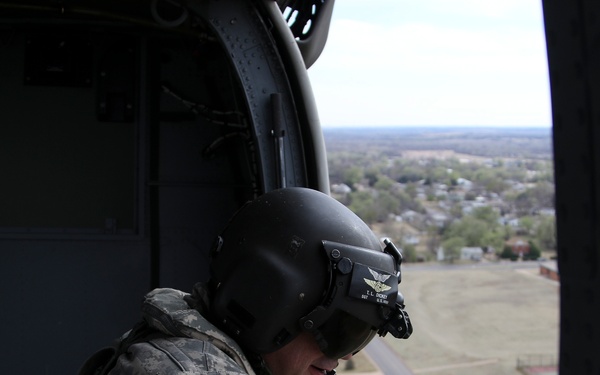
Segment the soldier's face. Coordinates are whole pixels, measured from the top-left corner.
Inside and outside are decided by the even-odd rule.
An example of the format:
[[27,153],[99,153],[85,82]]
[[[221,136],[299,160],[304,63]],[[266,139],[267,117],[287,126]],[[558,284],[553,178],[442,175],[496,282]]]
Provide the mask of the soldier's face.
[[[262,355],[273,375],[322,375],[329,371],[333,370],[338,364],[338,359],[332,359],[325,356],[320,350],[316,341],[312,335],[304,332],[297,337],[285,346],[274,352]],[[352,355],[350,354],[340,359],[349,359]]]

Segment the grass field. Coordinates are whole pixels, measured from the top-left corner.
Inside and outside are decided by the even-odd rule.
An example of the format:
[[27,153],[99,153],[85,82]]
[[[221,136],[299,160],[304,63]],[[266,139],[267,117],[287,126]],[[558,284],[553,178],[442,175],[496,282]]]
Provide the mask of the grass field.
[[535,355],[552,360],[558,358],[559,297],[559,284],[540,275],[537,267],[525,269],[513,269],[500,266],[486,267],[425,267],[408,265],[403,267],[403,278],[401,289],[406,299],[406,308],[410,315],[414,326],[414,334],[407,340],[397,340],[386,337],[386,341],[393,347],[408,366],[416,374],[459,375],[506,375],[521,374],[516,368],[517,359]]

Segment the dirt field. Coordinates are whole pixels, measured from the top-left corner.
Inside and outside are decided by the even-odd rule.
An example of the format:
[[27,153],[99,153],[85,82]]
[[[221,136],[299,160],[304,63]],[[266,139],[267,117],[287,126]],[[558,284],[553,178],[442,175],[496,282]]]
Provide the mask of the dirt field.
[[409,340],[386,339],[415,374],[458,375],[508,375],[521,374],[516,368],[517,358],[523,358],[529,355],[541,355],[550,360],[556,360],[558,354],[559,294],[559,284],[539,275],[538,269],[510,269],[498,267],[481,267],[467,268],[459,267],[438,269],[407,265],[403,267],[403,281],[401,286],[414,327],[414,333]]

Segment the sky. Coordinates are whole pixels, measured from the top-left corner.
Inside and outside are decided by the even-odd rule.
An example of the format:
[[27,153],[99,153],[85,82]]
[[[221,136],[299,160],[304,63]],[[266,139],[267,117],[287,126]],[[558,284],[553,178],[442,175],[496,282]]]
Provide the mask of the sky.
[[337,0],[334,7],[333,18],[326,46],[320,57],[308,71],[323,127],[358,126],[520,126],[551,127],[550,97],[541,0],[372,0]]

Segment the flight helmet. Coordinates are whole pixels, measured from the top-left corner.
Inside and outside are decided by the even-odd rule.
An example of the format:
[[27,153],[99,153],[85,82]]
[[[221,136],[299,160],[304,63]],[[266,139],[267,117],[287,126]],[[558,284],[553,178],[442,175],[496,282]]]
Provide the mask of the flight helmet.
[[363,221],[345,206],[326,194],[307,188],[293,187],[271,191],[242,207],[234,216],[217,240],[212,252],[211,281],[213,287],[212,314],[214,321],[244,348],[258,354],[273,352],[286,344],[303,331],[312,332],[323,354],[336,359],[360,350],[378,333],[382,336],[389,332],[400,338],[408,338],[413,330],[402,297],[399,293],[401,254],[389,240],[383,250],[380,241]]

